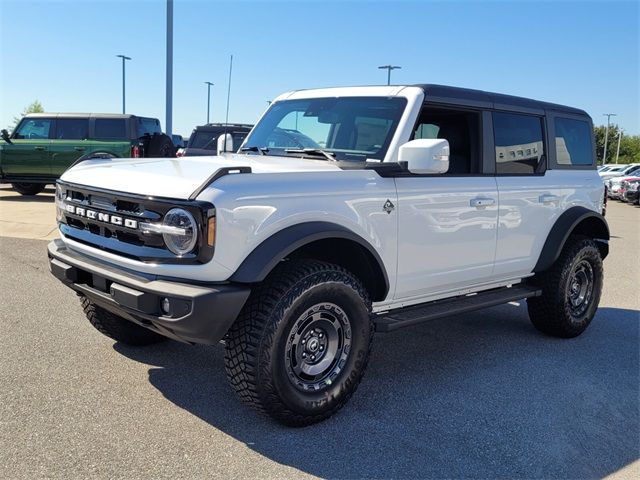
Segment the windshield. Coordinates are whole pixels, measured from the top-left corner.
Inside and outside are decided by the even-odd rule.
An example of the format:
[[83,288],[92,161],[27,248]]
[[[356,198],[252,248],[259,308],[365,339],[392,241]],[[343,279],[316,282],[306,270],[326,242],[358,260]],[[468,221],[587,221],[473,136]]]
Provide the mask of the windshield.
[[279,101],[273,104],[248,137],[243,146],[265,148],[268,155],[291,155],[300,156],[300,153],[285,152],[292,149],[320,149],[335,155],[336,160],[363,161],[369,158],[383,160],[407,102],[405,98],[389,97],[344,97],[340,98],[321,98]]

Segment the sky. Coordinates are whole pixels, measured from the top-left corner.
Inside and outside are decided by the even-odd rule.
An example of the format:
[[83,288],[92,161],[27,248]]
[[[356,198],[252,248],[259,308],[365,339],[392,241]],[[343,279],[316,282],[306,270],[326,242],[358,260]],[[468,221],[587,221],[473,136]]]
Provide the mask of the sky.
[[[640,2],[592,1],[483,2],[479,1],[289,1],[214,1],[174,0],[174,24],[173,133],[188,135],[196,125],[206,123],[207,81],[213,82],[211,121],[225,121],[230,54],[234,54],[229,121],[254,124],[274,97],[289,90],[334,86],[386,84],[386,73],[377,66],[392,63],[403,68],[392,72],[393,84],[437,83],[529,97],[585,109],[598,125],[607,122],[604,113],[616,113],[612,120],[630,134],[640,134],[639,88]],[[165,125],[165,0],[58,1],[0,0],[0,125],[4,128],[29,104],[37,99],[51,112],[121,112],[122,103],[121,53],[133,58],[126,66],[127,113],[157,117]]]

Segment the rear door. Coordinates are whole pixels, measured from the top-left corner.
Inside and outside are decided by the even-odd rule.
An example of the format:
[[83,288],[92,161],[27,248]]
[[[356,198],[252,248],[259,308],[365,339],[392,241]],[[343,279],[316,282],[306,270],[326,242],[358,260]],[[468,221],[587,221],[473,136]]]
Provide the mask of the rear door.
[[92,119],[91,134],[91,138],[88,143],[87,153],[107,153],[119,157],[131,157],[131,147],[138,142],[130,140],[129,125],[127,118],[102,118],[96,117]]
[[89,146],[89,117],[67,118],[57,117],[55,124],[54,134],[51,144],[51,174],[56,177],[61,176],[64,171],[74,162],[81,157],[86,154]]
[[2,171],[7,178],[34,177],[50,177],[50,136],[53,130],[54,118],[27,117],[21,121],[15,131],[11,144],[4,143],[2,153]]
[[560,171],[547,169],[547,161],[549,153],[549,144],[543,112],[539,114],[528,114],[503,111],[497,111],[492,113],[496,159],[496,176],[499,195],[499,215],[495,266],[494,275],[501,277],[518,277],[530,274],[534,267],[551,228],[563,210],[566,194],[564,187],[565,179]]
[[449,171],[442,175],[411,175],[396,178],[399,222],[398,273],[395,299],[416,302],[423,298],[490,282],[494,263],[498,209],[498,195],[495,176],[483,174],[482,129],[482,113],[478,111],[449,108],[424,108],[412,138],[442,138],[448,140],[451,153]]

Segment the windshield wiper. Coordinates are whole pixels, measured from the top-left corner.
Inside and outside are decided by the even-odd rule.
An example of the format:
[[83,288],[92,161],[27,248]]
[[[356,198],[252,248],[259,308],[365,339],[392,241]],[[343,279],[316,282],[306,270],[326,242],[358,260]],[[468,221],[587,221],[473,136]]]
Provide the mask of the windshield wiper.
[[266,147],[249,146],[245,147],[242,147],[240,150],[243,152],[247,151],[252,152],[258,152],[262,155],[266,155],[266,153],[270,150]]
[[337,161],[334,154],[321,149],[311,148],[303,148],[301,149],[285,149],[285,153],[293,153],[313,155],[317,155],[324,156],[327,160],[332,161]]

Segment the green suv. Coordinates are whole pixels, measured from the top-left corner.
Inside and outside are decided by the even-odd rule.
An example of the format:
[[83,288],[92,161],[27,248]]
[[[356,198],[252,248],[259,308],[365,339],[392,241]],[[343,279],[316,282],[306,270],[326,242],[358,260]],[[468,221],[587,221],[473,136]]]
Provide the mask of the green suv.
[[46,184],[54,183],[69,166],[76,162],[92,157],[114,158],[121,157],[175,157],[175,148],[170,138],[162,133],[160,123],[158,119],[125,114],[95,114],[39,113],[26,115],[10,135],[3,129],[0,144],[0,183],[11,183],[14,189],[24,195],[34,195],[43,191]]

